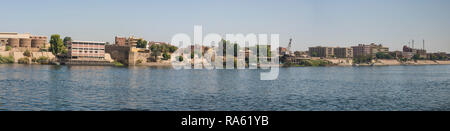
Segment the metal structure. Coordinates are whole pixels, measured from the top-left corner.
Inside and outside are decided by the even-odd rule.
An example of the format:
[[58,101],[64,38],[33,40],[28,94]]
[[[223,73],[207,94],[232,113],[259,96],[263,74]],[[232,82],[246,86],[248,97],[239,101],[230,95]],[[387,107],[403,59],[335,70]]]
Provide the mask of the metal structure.
[[292,54],[291,50],[292,44],[292,39],[291,37],[287,48],[287,55],[291,55]]

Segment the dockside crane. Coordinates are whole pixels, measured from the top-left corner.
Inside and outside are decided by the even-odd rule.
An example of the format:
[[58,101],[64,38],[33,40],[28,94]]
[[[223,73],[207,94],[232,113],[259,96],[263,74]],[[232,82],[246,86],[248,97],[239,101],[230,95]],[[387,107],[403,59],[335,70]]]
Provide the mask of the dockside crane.
[[287,55],[291,56],[292,54],[291,50],[292,44],[292,38],[290,38],[289,43],[287,49]]

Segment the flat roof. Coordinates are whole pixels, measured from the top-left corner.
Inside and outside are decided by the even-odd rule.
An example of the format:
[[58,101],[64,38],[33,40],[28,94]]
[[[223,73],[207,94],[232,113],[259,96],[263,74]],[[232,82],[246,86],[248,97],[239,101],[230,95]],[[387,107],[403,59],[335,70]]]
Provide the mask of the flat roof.
[[0,32],[0,34],[19,34],[16,32]]
[[92,41],[81,41],[75,40],[71,42],[80,43],[102,43],[106,44],[106,42]]

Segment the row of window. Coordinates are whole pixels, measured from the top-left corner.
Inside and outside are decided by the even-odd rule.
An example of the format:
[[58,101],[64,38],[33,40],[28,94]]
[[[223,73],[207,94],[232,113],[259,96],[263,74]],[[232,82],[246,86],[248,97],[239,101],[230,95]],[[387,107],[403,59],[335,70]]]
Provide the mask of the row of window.
[[83,43],[79,42],[81,43],[76,42],[72,42],[72,44],[76,44],[89,45],[105,45],[105,43]]
[[[100,48],[72,48],[72,50],[104,50],[106,49]],[[70,48],[69,47],[69,49],[70,49]]]
[[[98,51],[84,51],[85,54],[86,53],[98,53]],[[82,53],[83,53],[83,51],[73,51],[75,54],[75,52]]]
[[71,58],[104,58],[104,57],[90,56],[74,56]]

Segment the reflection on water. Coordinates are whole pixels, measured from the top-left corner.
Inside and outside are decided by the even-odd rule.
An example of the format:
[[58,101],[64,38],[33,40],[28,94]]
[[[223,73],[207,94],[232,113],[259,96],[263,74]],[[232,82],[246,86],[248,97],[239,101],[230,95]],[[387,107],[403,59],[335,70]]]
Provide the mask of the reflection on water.
[[16,65],[0,65],[0,110],[258,110],[395,110],[450,110],[450,66],[446,65],[430,66],[395,66],[373,67],[327,67],[281,68],[278,80],[272,81],[259,81],[260,70],[176,70],[168,68],[133,67],[87,66]]

